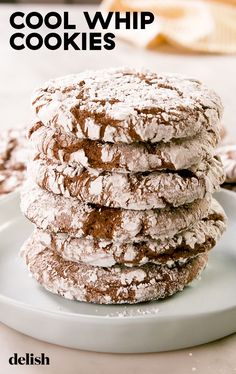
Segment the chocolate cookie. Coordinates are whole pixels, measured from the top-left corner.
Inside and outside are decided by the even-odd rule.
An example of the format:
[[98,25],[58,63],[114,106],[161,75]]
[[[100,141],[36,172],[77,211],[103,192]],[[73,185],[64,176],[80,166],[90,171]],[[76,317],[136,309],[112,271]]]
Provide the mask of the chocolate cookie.
[[128,267],[116,265],[109,268],[96,267],[89,265],[68,261],[65,260],[49,247],[43,245],[32,236],[23,246],[22,253],[28,266],[29,271],[33,276],[44,288],[53,293],[71,299],[101,304],[110,304],[114,303],[119,304],[127,303],[132,304],[166,297],[170,296],[179,291],[182,291],[184,287],[198,277],[205,267],[208,259],[207,254],[199,255],[183,265],[177,264],[173,267],[163,266],[152,264],[146,264],[139,267]]
[[215,92],[210,90],[198,80],[176,75],[152,73],[148,71],[137,71],[126,68],[119,68],[96,71],[92,71],[64,77],[49,81],[34,93],[32,103],[35,114],[47,127],[60,128],[69,133],[75,134],[79,139],[101,140],[106,142],[119,143],[131,143],[138,141],[155,143],[161,141],[168,141],[173,138],[181,138],[195,135],[201,131],[218,128],[222,115],[222,105],[220,99]]
[[101,171],[112,171],[124,173],[153,171],[166,169],[175,170],[187,169],[198,164],[204,159],[213,157],[214,149],[218,143],[219,138],[218,134],[212,131],[203,131],[193,137],[180,139],[174,139],[170,142],[165,143],[161,142],[154,144],[141,142],[137,142],[130,144],[118,143],[120,144],[108,143],[86,139],[80,140],[74,135],[66,133],[60,129],[48,128],[41,123],[43,122],[37,122],[32,125],[29,132],[31,143],[38,153],[41,153],[54,162],[66,163],[72,166],[81,165],[88,169],[91,168]]
[[118,264],[128,266],[139,266],[149,262],[161,265],[173,266],[177,262],[182,264],[192,258],[213,248],[225,230],[226,226],[226,218],[224,212],[217,202],[213,200],[211,209],[208,216],[204,219],[197,222],[187,229],[171,237],[164,239],[133,242],[116,242],[100,240],[81,239],[77,239],[65,234],[52,235],[39,230],[35,230],[34,237],[42,243],[42,245],[47,246],[61,255],[65,260],[79,262],[94,266],[109,267]]
[[196,200],[192,203],[177,208],[169,207],[159,209],[138,211],[115,208],[100,207],[79,203],[76,198],[68,198],[50,193],[27,181],[22,191],[21,204],[21,209],[25,216],[39,228],[54,233],[65,233],[78,238],[84,237],[98,239],[121,241],[156,239],[171,237],[190,226],[195,222],[207,216],[210,208],[211,200],[210,195],[201,200]]
[[11,129],[6,131],[5,131],[0,134],[0,195],[3,195],[12,192],[22,185],[22,184],[25,179],[26,175],[25,171],[28,154],[26,142],[26,129]]
[[44,158],[35,158],[28,168],[30,177],[41,187],[55,194],[59,194],[69,197],[76,197],[79,201],[103,206],[137,210],[143,210],[157,208],[163,208],[169,205],[178,206],[192,202],[196,199],[202,199],[208,192],[212,193],[217,190],[224,180],[224,174],[221,162],[215,158],[201,163],[196,170],[187,170],[175,172],[160,172],[129,174],[123,174],[107,172],[99,173],[79,167],[71,167],[66,164],[56,164]]
[[236,183],[236,146],[235,144],[233,145],[228,145],[222,146],[217,149],[217,155],[221,158],[226,175],[225,183]]

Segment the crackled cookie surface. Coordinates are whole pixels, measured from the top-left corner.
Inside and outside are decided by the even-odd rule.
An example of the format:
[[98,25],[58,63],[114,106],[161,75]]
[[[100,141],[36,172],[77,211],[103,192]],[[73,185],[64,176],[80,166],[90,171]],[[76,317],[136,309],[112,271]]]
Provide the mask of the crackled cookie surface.
[[39,228],[48,232],[57,233],[67,233],[74,237],[83,237],[99,239],[124,241],[153,239],[171,237],[180,231],[185,229],[196,221],[200,220],[208,215],[211,203],[211,199],[209,195],[200,200],[196,200],[192,203],[176,208],[168,207],[161,209],[136,211],[116,208],[112,208],[100,207],[83,203],[79,203],[77,198],[67,198],[63,196],[50,193],[40,188],[35,184],[27,182],[22,190],[21,209],[25,216]]
[[74,135],[68,134],[60,129],[48,128],[40,122],[36,122],[31,127],[29,132],[31,143],[36,151],[43,154],[52,161],[64,163],[73,166],[80,164],[86,168],[90,168],[102,171],[112,171],[124,173],[153,171],[166,169],[175,170],[187,169],[198,164],[204,159],[208,159],[213,156],[215,147],[218,143],[219,137],[217,132],[209,131],[204,131],[192,137],[180,139],[176,139],[166,143],[162,142],[155,144],[140,142],[135,142],[131,144],[119,143],[120,144],[108,143],[86,139],[80,140]]
[[168,297],[179,291],[182,291],[184,287],[198,277],[205,267],[207,263],[207,254],[199,255],[183,265],[176,263],[174,267],[163,266],[152,264],[148,264],[138,267],[128,267],[116,265],[109,268],[97,267],[65,260],[50,248],[42,244],[32,236],[22,247],[22,253],[28,266],[29,271],[38,282],[46,289],[51,292],[62,296],[66,298],[80,301],[84,301],[101,304],[112,304],[135,303]]
[[61,234],[55,235],[39,230],[35,230],[34,237],[38,240],[58,253],[66,260],[80,262],[94,266],[109,267],[118,264],[128,266],[139,266],[150,262],[155,264],[172,266],[177,262],[181,264],[202,253],[206,253],[213,248],[224,232],[226,227],[226,218],[223,210],[217,202],[213,199],[211,208],[207,217],[195,223],[190,227],[172,237],[157,240],[137,241],[130,242],[83,239],[74,238],[66,234]]
[[216,191],[224,180],[224,173],[221,162],[215,158],[201,163],[195,170],[189,171],[181,171],[173,173],[169,172],[164,173],[160,172],[129,174],[123,174],[107,172],[99,173],[79,167],[71,167],[66,164],[55,164],[44,158],[36,157],[34,161],[28,167],[30,177],[42,188],[54,193],[77,198],[79,202],[84,202],[103,206],[120,208],[138,210],[143,210],[157,208],[163,208],[169,205],[178,206],[192,202],[197,199],[205,197],[207,193],[212,193]]
[[74,134],[80,139],[100,140],[115,143],[119,142],[126,143],[131,143],[135,141],[151,142],[168,141],[173,138],[181,138],[194,135],[205,129],[212,129],[219,128],[222,112],[222,105],[220,99],[215,92],[209,89],[197,80],[176,75],[158,74],[147,71],[137,71],[126,68],[119,68],[96,71],[91,71],[59,78],[48,82],[34,93],[32,100],[33,109],[37,117],[48,127],[61,128],[68,133]]

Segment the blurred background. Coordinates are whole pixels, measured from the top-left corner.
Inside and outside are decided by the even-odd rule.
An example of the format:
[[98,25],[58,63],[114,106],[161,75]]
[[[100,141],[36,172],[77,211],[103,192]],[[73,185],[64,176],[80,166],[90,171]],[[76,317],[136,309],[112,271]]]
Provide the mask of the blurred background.
[[[7,127],[20,126],[27,123],[31,120],[30,101],[31,94],[34,89],[48,79],[89,69],[97,69],[123,65],[138,68],[148,68],[154,71],[179,73],[195,77],[203,81],[218,92],[223,100],[225,108],[224,125],[227,130],[228,137],[234,136],[235,130],[236,106],[235,102],[236,82],[236,0],[105,0],[101,1],[95,0],[0,0],[0,44],[1,48],[0,71],[0,96],[1,126]],[[105,11],[152,11],[155,15],[155,22],[143,30],[115,30],[111,27],[108,31],[114,32],[116,44],[115,50],[106,51],[103,47],[101,51],[79,50],[70,49],[64,52],[63,48],[53,51],[43,47],[35,51],[26,48],[21,51],[14,51],[9,44],[9,38],[15,32],[9,23],[9,17],[15,11],[21,10],[26,13],[34,10],[44,15],[48,12],[56,10],[61,13],[68,10],[71,21],[77,25],[77,31],[87,33],[88,38],[90,32],[83,16],[83,11],[88,10],[91,15],[98,9]],[[48,29],[42,25],[39,32],[43,37],[48,33]],[[63,37],[63,26],[56,31]],[[78,44],[82,43],[79,35]],[[24,32],[29,34],[27,27]]]
[[[40,4],[38,3],[45,4],[61,3],[68,4],[98,4],[102,1],[100,0],[4,0],[6,1],[0,0],[0,3],[25,3]],[[236,4],[236,0],[214,0],[217,1],[230,4]],[[144,0],[143,1],[143,3],[147,2],[148,3],[150,1]],[[212,1],[210,0],[204,0],[207,1]],[[187,1],[192,1],[190,0],[189,0]]]
[[100,3],[100,0],[61,0],[27,0],[4,0],[6,1],[0,0],[0,3],[21,3],[42,4],[61,4],[86,4],[84,3],[92,4],[96,4]]

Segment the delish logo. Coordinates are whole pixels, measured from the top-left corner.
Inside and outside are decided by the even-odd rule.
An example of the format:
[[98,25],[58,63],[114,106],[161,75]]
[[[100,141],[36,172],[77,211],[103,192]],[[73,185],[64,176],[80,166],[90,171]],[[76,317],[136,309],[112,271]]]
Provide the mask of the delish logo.
[[19,356],[18,353],[14,353],[9,359],[9,364],[12,365],[50,365],[50,361],[49,357],[46,356],[45,353],[41,353],[39,356],[35,356],[34,353],[26,353],[25,356]]

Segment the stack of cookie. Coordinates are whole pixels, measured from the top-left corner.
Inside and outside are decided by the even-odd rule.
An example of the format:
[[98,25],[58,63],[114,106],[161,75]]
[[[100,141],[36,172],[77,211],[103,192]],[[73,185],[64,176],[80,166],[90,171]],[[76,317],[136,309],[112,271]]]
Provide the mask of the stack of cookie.
[[33,106],[37,119],[29,131],[29,137],[34,149],[34,157],[28,168],[28,181],[22,194],[22,210],[28,219],[35,224],[35,231],[22,248],[22,252],[31,273],[47,290],[71,299],[97,303],[134,303],[167,297],[181,290],[199,275],[207,264],[208,252],[216,243],[225,229],[225,216],[221,207],[211,196],[224,180],[224,173],[220,161],[213,155],[218,141],[222,107],[219,97],[198,81],[174,75],[164,75],[128,69],[110,69],[96,72],[87,72],[50,81],[34,93]]

